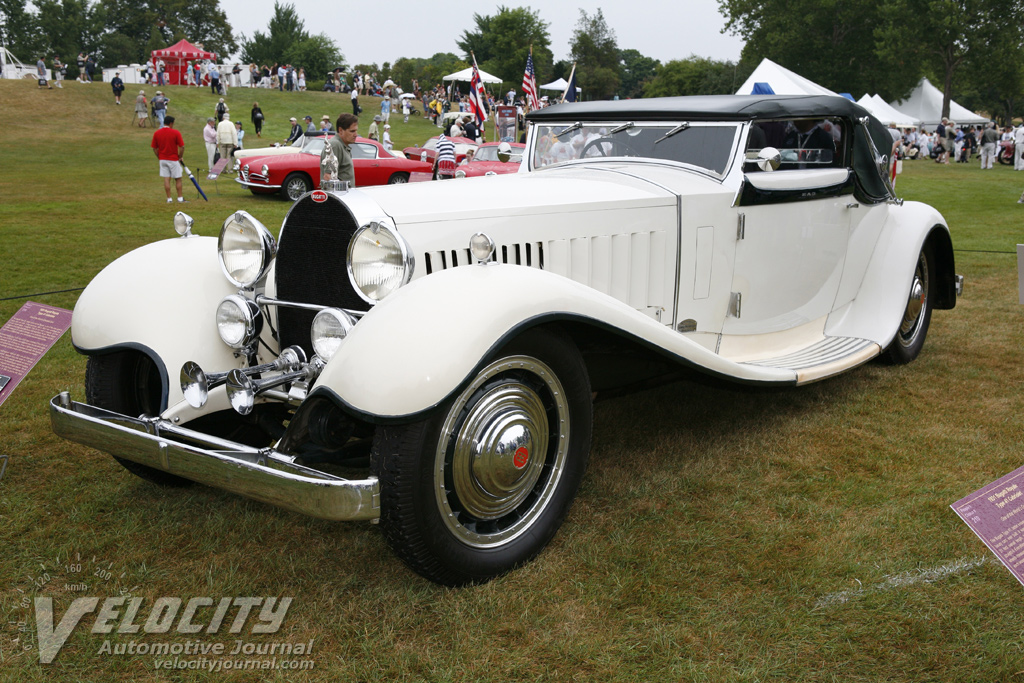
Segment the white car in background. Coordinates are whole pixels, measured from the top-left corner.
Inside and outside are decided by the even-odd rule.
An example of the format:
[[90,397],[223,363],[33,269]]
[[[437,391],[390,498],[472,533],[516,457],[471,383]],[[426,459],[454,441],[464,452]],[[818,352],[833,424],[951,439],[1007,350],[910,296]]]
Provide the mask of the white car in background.
[[219,239],[189,236],[190,219],[179,213],[175,226],[184,237],[150,244],[119,258],[96,277],[76,303],[72,331],[75,348],[89,356],[83,404],[63,393],[50,402],[56,433],[112,454],[132,472],[159,484],[205,483],[318,518],[377,521],[396,554],[421,575],[450,586],[485,581],[529,560],[544,548],[564,519],[587,467],[594,395],[686,373],[755,386],[800,385],[837,375],[874,359],[906,364],[921,353],[934,309],[953,309],[961,289],[947,224],[932,206],[897,199],[890,181],[892,137],[866,110],[841,97],[725,96],[566,104],[531,112],[524,160],[517,174],[395,187],[313,190],[293,204],[277,238],[243,210],[227,216]]

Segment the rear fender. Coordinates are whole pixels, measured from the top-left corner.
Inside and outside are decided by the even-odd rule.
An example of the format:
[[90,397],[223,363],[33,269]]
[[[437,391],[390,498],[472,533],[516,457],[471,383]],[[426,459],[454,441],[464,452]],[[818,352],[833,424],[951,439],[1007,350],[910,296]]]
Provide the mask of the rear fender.
[[833,312],[829,317],[825,331],[827,335],[853,337],[872,340],[885,349],[895,336],[902,319],[919,254],[926,243],[930,243],[935,259],[936,296],[933,305],[939,309],[951,308],[956,304],[954,259],[949,231],[942,216],[931,207],[917,202],[907,202],[903,207],[893,207],[877,241],[857,294],[852,302]]

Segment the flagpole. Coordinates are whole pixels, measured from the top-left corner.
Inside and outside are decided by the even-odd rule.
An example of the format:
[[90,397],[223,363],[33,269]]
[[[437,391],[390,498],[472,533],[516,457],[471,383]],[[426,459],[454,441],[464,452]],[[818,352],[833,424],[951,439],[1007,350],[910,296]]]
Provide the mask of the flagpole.
[[[576,66],[576,63],[574,62],[568,81],[568,84],[566,89],[563,93],[560,103],[566,103],[566,94],[569,88],[574,87],[573,82],[574,74]],[[574,99],[575,102],[575,96]]]

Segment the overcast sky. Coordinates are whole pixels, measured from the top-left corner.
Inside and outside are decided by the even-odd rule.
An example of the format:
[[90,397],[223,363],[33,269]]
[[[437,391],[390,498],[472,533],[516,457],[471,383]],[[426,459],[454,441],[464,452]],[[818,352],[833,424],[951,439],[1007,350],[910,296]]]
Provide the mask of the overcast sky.
[[[401,57],[429,57],[438,52],[459,53],[456,41],[464,31],[476,29],[472,14],[495,15],[499,6],[533,8],[547,24],[555,60],[568,59],[570,41],[579,16],[580,3],[576,0],[545,0],[529,2],[476,0],[472,2],[409,0],[338,2],[334,0],[292,0],[309,33],[325,33],[336,41],[348,64],[393,62]],[[725,21],[718,11],[717,0],[686,0],[671,2],[660,0],[617,0],[584,8],[591,15],[601,8],[608,24],[615,32],[620,49],[631,48],[663,62],[695,55],[722,60],[738,60],[742,45],[740,38],[720,33]],[[250,38],[256,30],[265,32],[273,12],[274,0],[220,0],[237,37],[241,32]],[[509,80],[521,77],[513,74],[495,74]]]

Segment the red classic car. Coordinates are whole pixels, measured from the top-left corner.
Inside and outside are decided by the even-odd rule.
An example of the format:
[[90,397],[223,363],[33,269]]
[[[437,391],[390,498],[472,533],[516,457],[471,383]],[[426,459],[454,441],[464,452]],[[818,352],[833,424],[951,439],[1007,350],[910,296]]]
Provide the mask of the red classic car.
[[[248,188],[255,194],[271,194],[279,191],[287,198],[296,200],[320,184],[320,155],[324,142],[333,136],[325,136],[311,141],[299,153],[257,157],[243,159],[236,182]],[[376,141],[360,137],[351,145],[356,187],[376,185],[407,183],[411,173],[431,172],[431,164],[411,159],[407,159],[386,150]]]
[[[432,164],[436,155],[436,147],[439,136],[434,136],[426,141],[422,147],[408,147],[402,150],[406,157],[410,159],[418,159]],[[455,146],[456,156],[456,162],[461,163],[466,157],[466,152],[470,149],[475,149],[479,146],[475,141],[468,138],[455,136],[449,138]]]
[[[520,143],[493,142],[482,144],[475,152],[473,157],[460,165],[456,172],[456,178],[513,173],[518,172],[523,155],[525,145]],[[500,156],[502,152],[509,155],[504,162]]]

